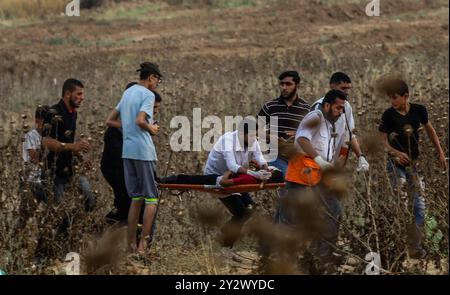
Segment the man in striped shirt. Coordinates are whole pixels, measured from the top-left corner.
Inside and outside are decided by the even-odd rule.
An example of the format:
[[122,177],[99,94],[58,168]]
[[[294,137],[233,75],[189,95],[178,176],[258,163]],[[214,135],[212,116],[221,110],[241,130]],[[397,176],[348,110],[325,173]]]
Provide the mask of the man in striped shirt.
[[[296,131],[302,119],[310,111],[310,105],[298,96],[298,92],[300,80],[299,72],[293,71],[284,71],[279,77],[280,96],[277,98],[265,103],[257,115],[260,117],[265,117],[265,122],[269,127],[272,135],[278,136],[278,158],[270,164],[280,169],[285,174],[287,168],[289,155],[293,144]],[[274,124],[274,120],[270,120],[272,117],[277,117],[278,121]]]
[[[265,117],[265,124],[270,127],[271,136],[275,135],[278,140],[278,154],[277,159],[269,164],[281,170],[285,177],[289,158],[295,152],[294,144],[294,140],[296,132],[300,123],[304,117],[310,110],[310,105],[298,96],[298,92],[300,81],[300,77],[298,71],[285,71],[278,76],[279,82],[280,96],[265,103],[257,115],[260,117]],[[279,201],[274,219],[275,223],[284,223],[286,217],[282,216]],[[261,245],[260,251],[263,256],[269,255],[269,246],[264,240]],[[278,202],[280,197],[285,195],[287,191],[283,188],[278,189]],[[276,123],[273,122],[273,116],[278,118]]]

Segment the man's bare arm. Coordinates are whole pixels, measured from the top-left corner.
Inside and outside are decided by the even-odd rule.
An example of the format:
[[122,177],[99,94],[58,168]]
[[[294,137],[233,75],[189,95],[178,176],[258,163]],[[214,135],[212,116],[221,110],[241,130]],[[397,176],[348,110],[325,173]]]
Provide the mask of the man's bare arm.
[[90,147],[89,143],[83,140],[78,141],[74,143],[65,143],[63,144],[57,140],[51,137],[47,136],[42,138],[42,143],[45,148],[52,152],[62,152],[69,151],[78,153],[79,152],[85,152],[89,151]]
[[428,122],[428,123],[424,125],[427,132],[428,136],[433,143],[438,153],[439,157],[439,159],[441,163],[445,169],[448,169],[444,151],[443,150],[440,143],[439,139],[436,132],[434,128],[430,122]]
[[380,131],[380,136],[384,147],[387,152],[392,155],[398,158],[400,162],[400,164],[405,165],[407,165],[408,164],[410,160],[408,155],[394,148],[390,145],[388,141],[388,137],[387,133],[381,132]]
[[305,153],[314,159],[315,158],[319,155],[318,154],[315,150],[311,143],[307,138],[303,137],[299,137],[297,140],[297,142]]
[[120,128],[122,127],[121,121],[119,120],[120,114],[116,109],[113,109],[113,110],[108,117],[106,121],[106,125],[109,127]]
[[229,186],[235,185],[234,184],[234,183],[232,179],[231,180],[232,172],[230,171],[226,171],[228,172],[225,172],[220,181],[219,184],[224,187]]
[[362,154],[362,152],[358,141],[356,137],[352,137],[351,144],[350,142],[351,146],[352,149],[358,157]]

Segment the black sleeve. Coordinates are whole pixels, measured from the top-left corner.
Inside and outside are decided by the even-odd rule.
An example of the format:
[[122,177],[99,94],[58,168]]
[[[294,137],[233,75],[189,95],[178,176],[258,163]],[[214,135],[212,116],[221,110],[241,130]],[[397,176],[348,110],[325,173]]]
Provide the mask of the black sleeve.
[[48,136],[53,138],[56,139],[56,131],[57,129],[56,120],[54,120],[54,114],[51,112],[47,112],[45,115],[43,123],[43,129],[42,133],[43,137],[44,137]]
[[420,119],[420,123],[424,125],[428,123],[429,119],[428,118],[428,113],[426,107],[422,105],[418,105],[419,107]]
[[394,130],[394,126],[392,126],[391,122],[391,118],[389,110],[388,110],[383,113],[382,117],[378,130],[381,132],[389,134],[390,133]]

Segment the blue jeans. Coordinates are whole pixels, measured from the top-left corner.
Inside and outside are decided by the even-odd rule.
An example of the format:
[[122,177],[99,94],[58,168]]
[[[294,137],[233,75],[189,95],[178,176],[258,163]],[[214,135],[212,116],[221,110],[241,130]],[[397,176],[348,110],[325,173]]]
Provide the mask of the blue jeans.
[[283,176],[285,176],[287,169],[288,165],[288,161],[286,159],[282,158],[278,158],[274,161],[269,163],[270,166],[273,166],[281,170],[283,174]]
[[[85,201],[85,208],[88,212],[93,210],[96,202],[94,194],[92,192],[91,187],[89,182],[85,176],[81,176],[77,179],[79,180],[78,186],[82,193],[84,197]],[[71,178],[56,176],[54,178],[53,189],[54,197],[57,203],[59,203],[63,200],[65,187],[71,180]]]
[[[274,218],[274,222],[277,223],[281,223],[284,218],[280,209],[280,198],[281,198],[287,194],[287,189],[285,188],[279,188],[277,191],[278,199],[277,206]],[[278,158],[274,161],[269,163],[270,166],[273,166],[279,169],[280,169],[285,177],[288,165],[288,161],[282,158]]]
[[404,179],[405,183],[408,187],[408,191],[412,198],[414,203],[413,210],[415,222],[417,226],[422,227],[424,226],[425,214],[425,202],[423,198],[420,193],[420,177],[415,167],[407,170],[404,166],[397,166],[390,160],[388,160],[387,170],[390,176],[392,185],[394,189],[401,190],[400,186],[402,182],[402,178]]
[[[388,159],[387,170],[390,176],[393,189],[401,192],[403,185],[407,186],[407,201],[413,199],[413,207],[414,221],[415,225],[408,232],[408,245],[416,250],[422,250],[422,239],[425,220],[425,199],[420,195],[421,190],[420,186],[422,181],[415,167],[409,168],[408,169],[403,166],[396,166],[391,159]],[[411,208],[408,205],[407,208]]]

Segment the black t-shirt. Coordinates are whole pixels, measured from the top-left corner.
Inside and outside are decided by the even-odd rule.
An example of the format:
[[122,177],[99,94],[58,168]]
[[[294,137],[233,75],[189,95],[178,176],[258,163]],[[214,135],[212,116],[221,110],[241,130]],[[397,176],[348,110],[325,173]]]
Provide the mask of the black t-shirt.
[[386,110],[383,115],[382,120],[379,127],[379,131],[388,134],[389,144],[396,149],[407,154],[412,160],[416,160],[419,155],[419,150],[418,145],[419,137],[418,130],[421,124],[428,124],[428,114],[425,106],[418,104],[410,103],[410,111],[405,115],[400,114],[392,107]]
[[[49,112],[46,115],[44,121],[43,136],[49,136],[63,143],[72,143],[74,142],[76,127],[77,114],[76,110],[68,110],[63,100],[60,100],[58,103],[51,107]],[[73,153],[69,151],[59,152],[60,153],[50,152],[47,156],[47,168],[50,169],[51,173],[61,177],[69,177],[73,176]]]
[[101,162],[101,169],[103,173],[123,173],[122,149],[123,145],[123,135],[120,129],[116,128],[108,127],[104,135],[104,147]]

